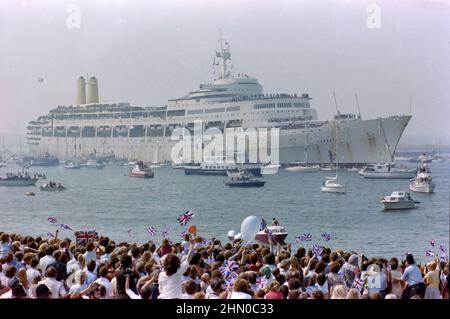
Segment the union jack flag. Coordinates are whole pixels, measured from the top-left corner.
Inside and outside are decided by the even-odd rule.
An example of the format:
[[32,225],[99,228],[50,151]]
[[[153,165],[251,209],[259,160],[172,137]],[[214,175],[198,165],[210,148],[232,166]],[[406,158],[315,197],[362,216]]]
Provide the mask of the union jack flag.
[[435,240],[430,240],[429,242],[432,247],[435,247]]
[[234,261],[226,260],[223,264],[219,269],[225,279],[226,279],[231,276],[234,272],[234,270],[238,268],[238,264]]
[[446,251],[444,244],[440,244],[439,248],[441,252],[445,253]]
[[259,289],[264,289],[267,284],[267,278],[266,280],[265,276],[258,276],[256,279],[256,284]]
[[355,278],[352,284],[352,288],[354,288],[360,291],[361,290],[363,289],[364,285],[364,280],[359,278]]
[[310,241],[312,240],[312,236],[309,232],[308,234],[304,234],[300,236],[296,236],[295,239],[298,241],[296,242],[301,241]]
[[434,252],[430,250],[426,250],[425,255],[428,257],[434,257],[435,255],[435,253]]
[[232,271],[228,277],[224,279],[224,287],[225,289],[233,287],[234,283],[236,280],[238,276],[237,273],[233,272]]
[[445,262],[446,262],[446,256],[447,258],[446,253],[443,253],[440,257],[440,261]]
[[[276,237],[270,229],[266,228],[265,230],[268,236],[274,241],[278,240],[277,239]],[[251,242],[247,242],[246,244],[250,243],[251,245]]]
[[57,221],[56,217],[50,216],[48,218],[48,222],[56,224],[57,222]]
[[312,252],[317,256],[320,256],[322,253],[324,248],[321,246],[314,244],[312,248]]
[[132,229],[128,229],[127,232],[130,237],[133,237],[131,233],[132,231]]
[[157,231],[155,227],[151,226],[147,228],[147,232],[148,232],[150,236],[155,236],[157,233]]
[[48,232],[47,231],[47,235],[50,237],[54,237],[54,235],[52,233]]
[[328,233],[323,233],[322,232],[321,237],[327,242],[331,240],[331,235]]
[[184,231],[180,233],[180,236],[183,240],[184,238],[184,237],[187,233],[188,232]]
[[180,218],[179,216],[178,221],[181,225],[182,226],[184,226],[195,216],[194,213],[190,210],[180,215]]
[[94,241],[98,239],[98,235],[96,231],[75,231],[75,236],[77,245],[78,244],[84,244],[90,241]]
[[60,227],[63,229],[68,230],[72,230],[72,228],[65,224],[60,224]]

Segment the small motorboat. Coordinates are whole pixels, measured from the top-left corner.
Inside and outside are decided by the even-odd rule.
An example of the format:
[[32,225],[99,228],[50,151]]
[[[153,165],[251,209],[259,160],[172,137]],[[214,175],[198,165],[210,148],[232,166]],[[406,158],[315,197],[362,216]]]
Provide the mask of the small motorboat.
[[80,169],[81,167],[81,165],[75,162],[70,162],[66,163],[64,166],[63,165],[64,169]]
[[89,159],[85,165],[86,168],[101,169],[105,166],[105,165],[94,160],[90,159],[90,161]]
[[261,174],[264,175],[270,175],[277,174],[280,166],[282,165],[276,164],[268,164],[261,167]]
[[56,184],[55,182],[49,182],[42,185],[40,188],[41,191],[64,191],[67,189],[60,183]]
[[35,196],[35,193],[33,192],[28,192],[24,194],[27,196]]
[[411,191],[423,193],[433,193],[435,188],[435,183],[433,182],[430,169],[427,166],[423,165],[422,166],[418,168],[416,177],[415,178],[410,180],[409,188]]
[[258,232],[255,237],[255,240],[265,244],[269,244],[269,236],[270,236],[274,244],[280,243],[278,244],[284,245],[286,244],[284,240],[285,240],[288,235],[288,234],[284,227],[280,226],[267,226],[267,228]]
[[346,193],[346,188],[345,184],[341,183],[339,183],[337,176],[335,177],[327,177],[321,187],[321,192],[338,193],[342,194]]
[[128,175],[131,177],[142,178],[153,178],[154,176],[154,172],[141,161],[139,161],[131,171],[130,171]]
[[225,186],[232,187],[262,187],[265,185],[265,181],[259,180],[253,177],[253,175],[247,171],[241,171],[237,172],[228,172],[229,177],[230,175],[230,180],[228,181],[224,181]]
[[359,172],[359,168],[358,168],[354,166],[352,167],[347,169],[348,172]]
[[320,168],[318,165],[310,165],[306,163],[302,162],[291,162],[286,168],[285,166],[285,171],[288,172],[298,172],[309,173],[318,172]]
[[395,191],[389,196],[384,196],[380,201],[383,205],[385,210],[393,210],[410,209],[419,207],[415,204],[421,203],[420,202],[411,197],[409,193],[402,191]]

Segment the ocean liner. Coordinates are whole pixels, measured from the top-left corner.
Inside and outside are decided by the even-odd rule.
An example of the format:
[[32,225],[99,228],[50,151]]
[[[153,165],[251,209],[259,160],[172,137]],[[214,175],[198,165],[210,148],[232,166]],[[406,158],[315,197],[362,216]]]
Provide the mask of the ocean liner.
[[27,125],[27,138],[32,156],[49,153],[61,159],[67,159],[93,154],[112,154],[120,158],[137,159],[150,162],[172,161],[171,155],[173,147],[177,142],[170,137],[176,128],[184,128],[192,133],[196,122],[201,121],[204,133],[211,127],[223,132],[230,128],[253,128],[257,130],[275,128],[279,128],[278,150],[280,163],[297,162],[304,161],[307,154],[309,164],[334,163],[336,151],[336,132],[339,132],[339,161],[340,165],[359,166],[369,162],[391,162],[400,139],[411,117],[407,115],[396,115],[380,118],[364,119],[358,114],[343,114],[338,111],[334,118],[329,120],[319,120],[317,112],[310,104],[312,99],[308,94],[264,93],[261,85],[256,79],[244,74],[233,75],[231,71],[231,52],[228,43],[220,39],[220,50],[215,53],[214,69],[218,71],[218,75],[212,83],[202,84],[196,89],[184,96],[169,100],[167,105],[159,107],[135,106],[128,103],[107,103],[99,102],[98,91],[98,80],[94,77],[78,78],[77,102],[72,105],[61,105],[32,121]]

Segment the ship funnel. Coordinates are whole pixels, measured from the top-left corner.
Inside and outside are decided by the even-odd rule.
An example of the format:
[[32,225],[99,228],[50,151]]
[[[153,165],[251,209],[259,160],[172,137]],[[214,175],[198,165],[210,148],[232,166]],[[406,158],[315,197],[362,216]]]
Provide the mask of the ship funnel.
[[77,84],[77,93],[76,104],[80,105],[81,104],[86,104],[86,95],[85,82],[85,78],[82,76],[81,75],[78,79]]
[[88,93],[87,91],[87,103],[99,103],[98,86],[98,82],[96,78],[95,77],[91,77],[88,81],[87,84],[88,88],[87,86]]

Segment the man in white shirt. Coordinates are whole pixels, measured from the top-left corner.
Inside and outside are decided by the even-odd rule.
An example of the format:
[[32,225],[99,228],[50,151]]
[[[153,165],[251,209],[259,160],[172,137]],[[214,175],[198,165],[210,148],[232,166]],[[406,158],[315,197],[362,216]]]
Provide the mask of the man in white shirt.
[[99,272],[100,278],[96,279],[95,282],[104,286],[106,290],[106,293],[105,298],[107,298],[109,299],[113,297],[113,293],[112,284],[108,279],[107,277],[108,273],[108,270],[106,266],[102,266],[99,270]]
[[53,247],[52,246],[48,246],[45,251],[46,256],[45,256],[40,259],[38,269],[43,273],[47,272],[46,271],[47,266],[56,262],[55,258],[52,255],[54,251]]
[[30,262],[30,268],[26,271],[27,279],[29,283],[30,287],[32,284],[32,282],[35,277],[41,276],[41,274],[39,270],[37,268],[39,261],[37,258],[33,258]]
[[46,274],[46,278],[38,283],[38,286],[42,284],[44,284],[48,287],[51,292],[51,297],[52,299],[56,299],[64,297],[66,295],[66,291],[62,283],[56,280],[56,269],[52,266],[51,266],[47,269]]

